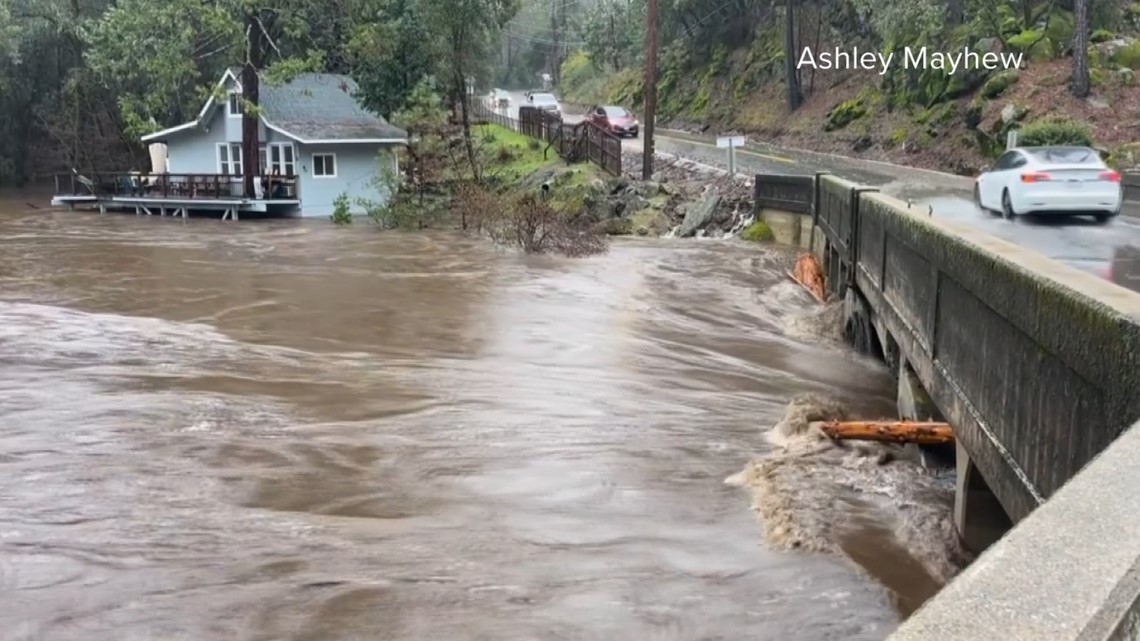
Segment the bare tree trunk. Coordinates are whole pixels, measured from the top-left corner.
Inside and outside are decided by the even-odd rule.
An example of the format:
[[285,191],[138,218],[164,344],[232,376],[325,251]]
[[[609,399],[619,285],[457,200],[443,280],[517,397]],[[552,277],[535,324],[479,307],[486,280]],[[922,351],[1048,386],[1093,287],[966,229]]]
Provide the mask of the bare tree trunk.
[[255,182],[260,173],[259,160],[259,117],[256,110],[259,103],[259,72],[262,60],[261,50],[262,44],[262,31],[256,16],[251,9],[245,16],[245,25],[247,32],[247,53],[241,76],[243,110],[242,121],[242,159],[243,191],[244,197],[252,199],[256,197]]
[[1091,90],[1090,74],[1088,62],[1089,32],[1089,18],[1088,11],[1089,0],[1075,0],[1075,7],[1076,23],[1074,41],[1072,91],[1075,96],[1083,98],[1088,96]]
[[785,0],[785,12],[786,16],[785,35],[786,78],[788,106],[791,111],[796,110],[802,103],[802,95],[799,85],[798,73],[796,64],[799,57],[795,41],[795,22],[793,0]]

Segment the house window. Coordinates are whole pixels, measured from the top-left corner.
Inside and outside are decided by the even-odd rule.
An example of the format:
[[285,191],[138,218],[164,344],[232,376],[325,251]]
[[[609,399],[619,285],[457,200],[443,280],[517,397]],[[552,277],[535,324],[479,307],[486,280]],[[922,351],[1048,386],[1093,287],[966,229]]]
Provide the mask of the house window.
[[267,175],[266,167],[267,169],[267,151],[266,146],[262,145],[259,149],[259,164],[258,175]]
[[324,154],[313,154],[313,177],[318,178],[331,178],[336,177],[336,158],[335,154],[328,153]]
[[269,164],[268,166],[270,174],[275,171],[283,176],[296,176],[295,157],[294,146],[290,143],[273,143],[269,145]]
[[238,117],[242,115],[241,104],[241,96],[237,93],[230,93],[228,96],[228,115],[231,117]]
[[242,149],[241,145],[236,143],[228,144],[218,144],[219,173],[223,175],[242,176]]

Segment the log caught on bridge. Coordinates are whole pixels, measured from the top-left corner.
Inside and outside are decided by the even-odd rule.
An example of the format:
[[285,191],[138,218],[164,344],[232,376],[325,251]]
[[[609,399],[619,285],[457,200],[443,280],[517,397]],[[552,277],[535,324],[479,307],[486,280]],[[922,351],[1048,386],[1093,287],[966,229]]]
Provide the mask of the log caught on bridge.
[[830,438],[836,440],[859,440],[929,445],[954,444],[953,430],[949,424],[940,422],[871,421],[828,421],[819,424],[821,430]]
[[793,271],[788,272],[789,276],[807,290],[819,303],[824,304],[827,298],[825,280],[822,267],[817,257],[811,253],[804,253],[797,258]]

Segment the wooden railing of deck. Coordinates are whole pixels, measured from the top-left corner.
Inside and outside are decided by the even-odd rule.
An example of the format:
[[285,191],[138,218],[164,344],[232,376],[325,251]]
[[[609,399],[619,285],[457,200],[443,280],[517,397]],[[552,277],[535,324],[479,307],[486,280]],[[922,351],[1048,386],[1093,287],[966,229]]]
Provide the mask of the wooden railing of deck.
[[[128,172],[96,173],[88,175],[66,174],[57,175],[55,180],[56,196],[83,196],[112,197],[227,200],[244,198],[244,182],[241,176],[218,174],[144,174]],[[254,180],[261,185],[261,199],[293,200],[298,198],[297,176],[259,175]]]

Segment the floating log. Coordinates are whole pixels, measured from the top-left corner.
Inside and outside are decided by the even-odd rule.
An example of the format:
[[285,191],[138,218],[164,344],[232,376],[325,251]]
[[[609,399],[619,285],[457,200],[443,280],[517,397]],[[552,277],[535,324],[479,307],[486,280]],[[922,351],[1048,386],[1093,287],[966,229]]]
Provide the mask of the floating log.
[[807,290],[816,300],[822,304],[826,302],[826,290],[823,270],[817,257],[811,253],[803,253],[797,259],[793,271],[788,272],[789,276]]
[[830,421],[819,424],[822,431],[829,437],[836,440],[860,440],[928,445],[950,444],[954,443],[953,431],[949,424],[940,422],[869,421],[868,421]]

